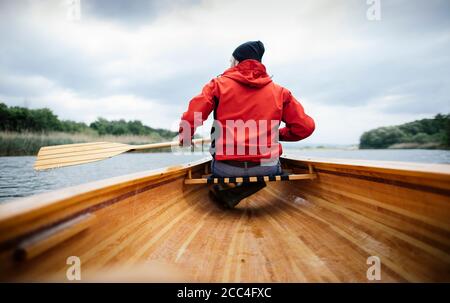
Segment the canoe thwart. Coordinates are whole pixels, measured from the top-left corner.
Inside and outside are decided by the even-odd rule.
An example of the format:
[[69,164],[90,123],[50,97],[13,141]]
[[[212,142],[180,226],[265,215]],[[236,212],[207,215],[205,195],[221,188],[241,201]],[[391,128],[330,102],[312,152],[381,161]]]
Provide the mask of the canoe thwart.
[[308,173],[309,174],[287,174],[271,176],[261,176],[239,177],[215,177],[211,176],[204,178],[193,178],[188,176],[185,180],[184,184],[207,184],[230,183],[269,182],[280,181],[310,180],[315,179],[317,174],[313,173],[312,174]]
[[22,261],[31,259],[43,253],[53,247],[85,230],[93,224],[95,220],[95,215],[91,214],[83,214],[74,218],[51,227],[31,236],[20,242],[14,251],[13,257],[17,261]]

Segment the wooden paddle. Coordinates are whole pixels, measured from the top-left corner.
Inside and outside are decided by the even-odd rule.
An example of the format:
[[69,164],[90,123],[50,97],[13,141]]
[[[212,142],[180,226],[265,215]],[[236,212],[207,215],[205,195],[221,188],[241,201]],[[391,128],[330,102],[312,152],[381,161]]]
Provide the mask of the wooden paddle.
[[[139,145],[131,145],[118,143],[104,142],[97,142],[74,144],[61,145],[42,147],[39,151],[34,167],[35,170],[42,170],[62,167],[83,164],[102,160],[130,151],[148,149],[163,148],[180,145],[176,140],[172,142],[167,142]],[[197,139],[192,140],[192,144],[206,143],[210,142],[210,139]]]

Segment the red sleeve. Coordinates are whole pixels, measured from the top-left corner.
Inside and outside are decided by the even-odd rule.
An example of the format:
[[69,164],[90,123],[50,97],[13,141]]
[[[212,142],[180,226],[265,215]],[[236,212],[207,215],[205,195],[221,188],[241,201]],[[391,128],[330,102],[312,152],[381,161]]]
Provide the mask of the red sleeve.
[[181,143],[185,140],[191,140],[195,132],[196,128],[202,125],[214,108],[214,98],[217,97],[217,86],[214,78],[208,84],[203,87],[202,92],[191,100],[188,107],[188,110],[182,114],[179,130],[179,137]]
[[279,130],[279,141],[298,141],[304,139],[308,137],[312,134],[315,129],[315,124],[313,119],[305,113],[303,108],[301,104],[293,97],[290,91],[283,89],[283,101],[284,99],[283,108],[282,120],[287,125]]

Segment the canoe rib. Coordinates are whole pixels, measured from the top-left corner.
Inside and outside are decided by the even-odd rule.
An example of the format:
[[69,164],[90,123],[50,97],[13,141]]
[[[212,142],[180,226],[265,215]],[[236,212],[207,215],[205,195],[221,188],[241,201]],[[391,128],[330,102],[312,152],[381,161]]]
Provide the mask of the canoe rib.
[[29,260],[45,252],[55,246],[74,236],[88,228],[95,222],[95,215],[89,214],[84,214],[55,226],[52,226],[22,241],[14,251],[14,258],[19,261]]

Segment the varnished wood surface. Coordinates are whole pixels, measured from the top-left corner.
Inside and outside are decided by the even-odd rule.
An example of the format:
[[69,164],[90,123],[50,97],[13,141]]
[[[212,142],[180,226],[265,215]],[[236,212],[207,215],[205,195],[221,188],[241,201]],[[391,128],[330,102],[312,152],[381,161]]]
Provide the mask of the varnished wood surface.
[[95,215],[91,214],[84,214],[67,221],[47,229],[41,233],[37,233],[28,239],[18,244],[17,248],[14,252],[14,258],[19,261],[29,260],[37,256],[46,252],[53,247],[59,245],[66,240],[76,235],[91,226],[95,219]]
[[[50,146],[42,147],[39,151],[34,166],[34,170],[42,170],[89,163],[106,159],[123,153],[128,151],[150,149],[164,148],[178,145],[178,141],[174,141],[170,142],[166,142],[138,145],[131,145],[119,143],[107,142],[97,142],[70,144]],[[196,139],[191,142],[193,145],[198,144],[204,144],[210,142],[210,139]]]
[[[366,282],[367,260],[368,256],[378,256],[381,261],[381,282],[400,281],[450,281],[450,173],[443,165],[438,172],[431,168],[428,174],[425,168],[400,169],[389,167],[383,170],[380,163],[351,164],[331,162],[327,167],[326,161],[282,160],[295,173],[308,173],[307,165],[312,163],[318,176],[315,180],[272,182],[263,190],[241,202],[235,210],[225,211],[216,206],[209,198],[207,185],[183,185],[188,168],[193,168],[194,177],[205,173],[201,163],[150,173],[141,173],[74,188],[69,193],[45,194],[0,206],[0,234],[4,235],[0,275],[3,280],[36,281],[49,280],[66,281],[66,257],[79,256],[82,263],[82,278],[88,280],[147,280],[283,282]],[[96,221],[88,229],[29,261],[10,264],[7,246],[14,247],[14,239],[48,224],[79,212],[95,213]],[[443,178],[435,178],[436,173]]]
[[231,178],[227,177],[223,178],[213,178],[209,179],[209,177],[202,176],[202,178],[192,178],[190,177],[186,178],[184,183],[192,185],[195,184],[212,184],[225,183],[223,184],[232,183],[238,183],[245,182],[249,183],[262,182],[262,181],[267,182],[272,182],[291,181],[298,180],[315,179],[316,175],[313,173],[309,174],[291,174],[284,176],[274,176],[272,177],[268,176],[254,177],[245,178],[241,177]]

